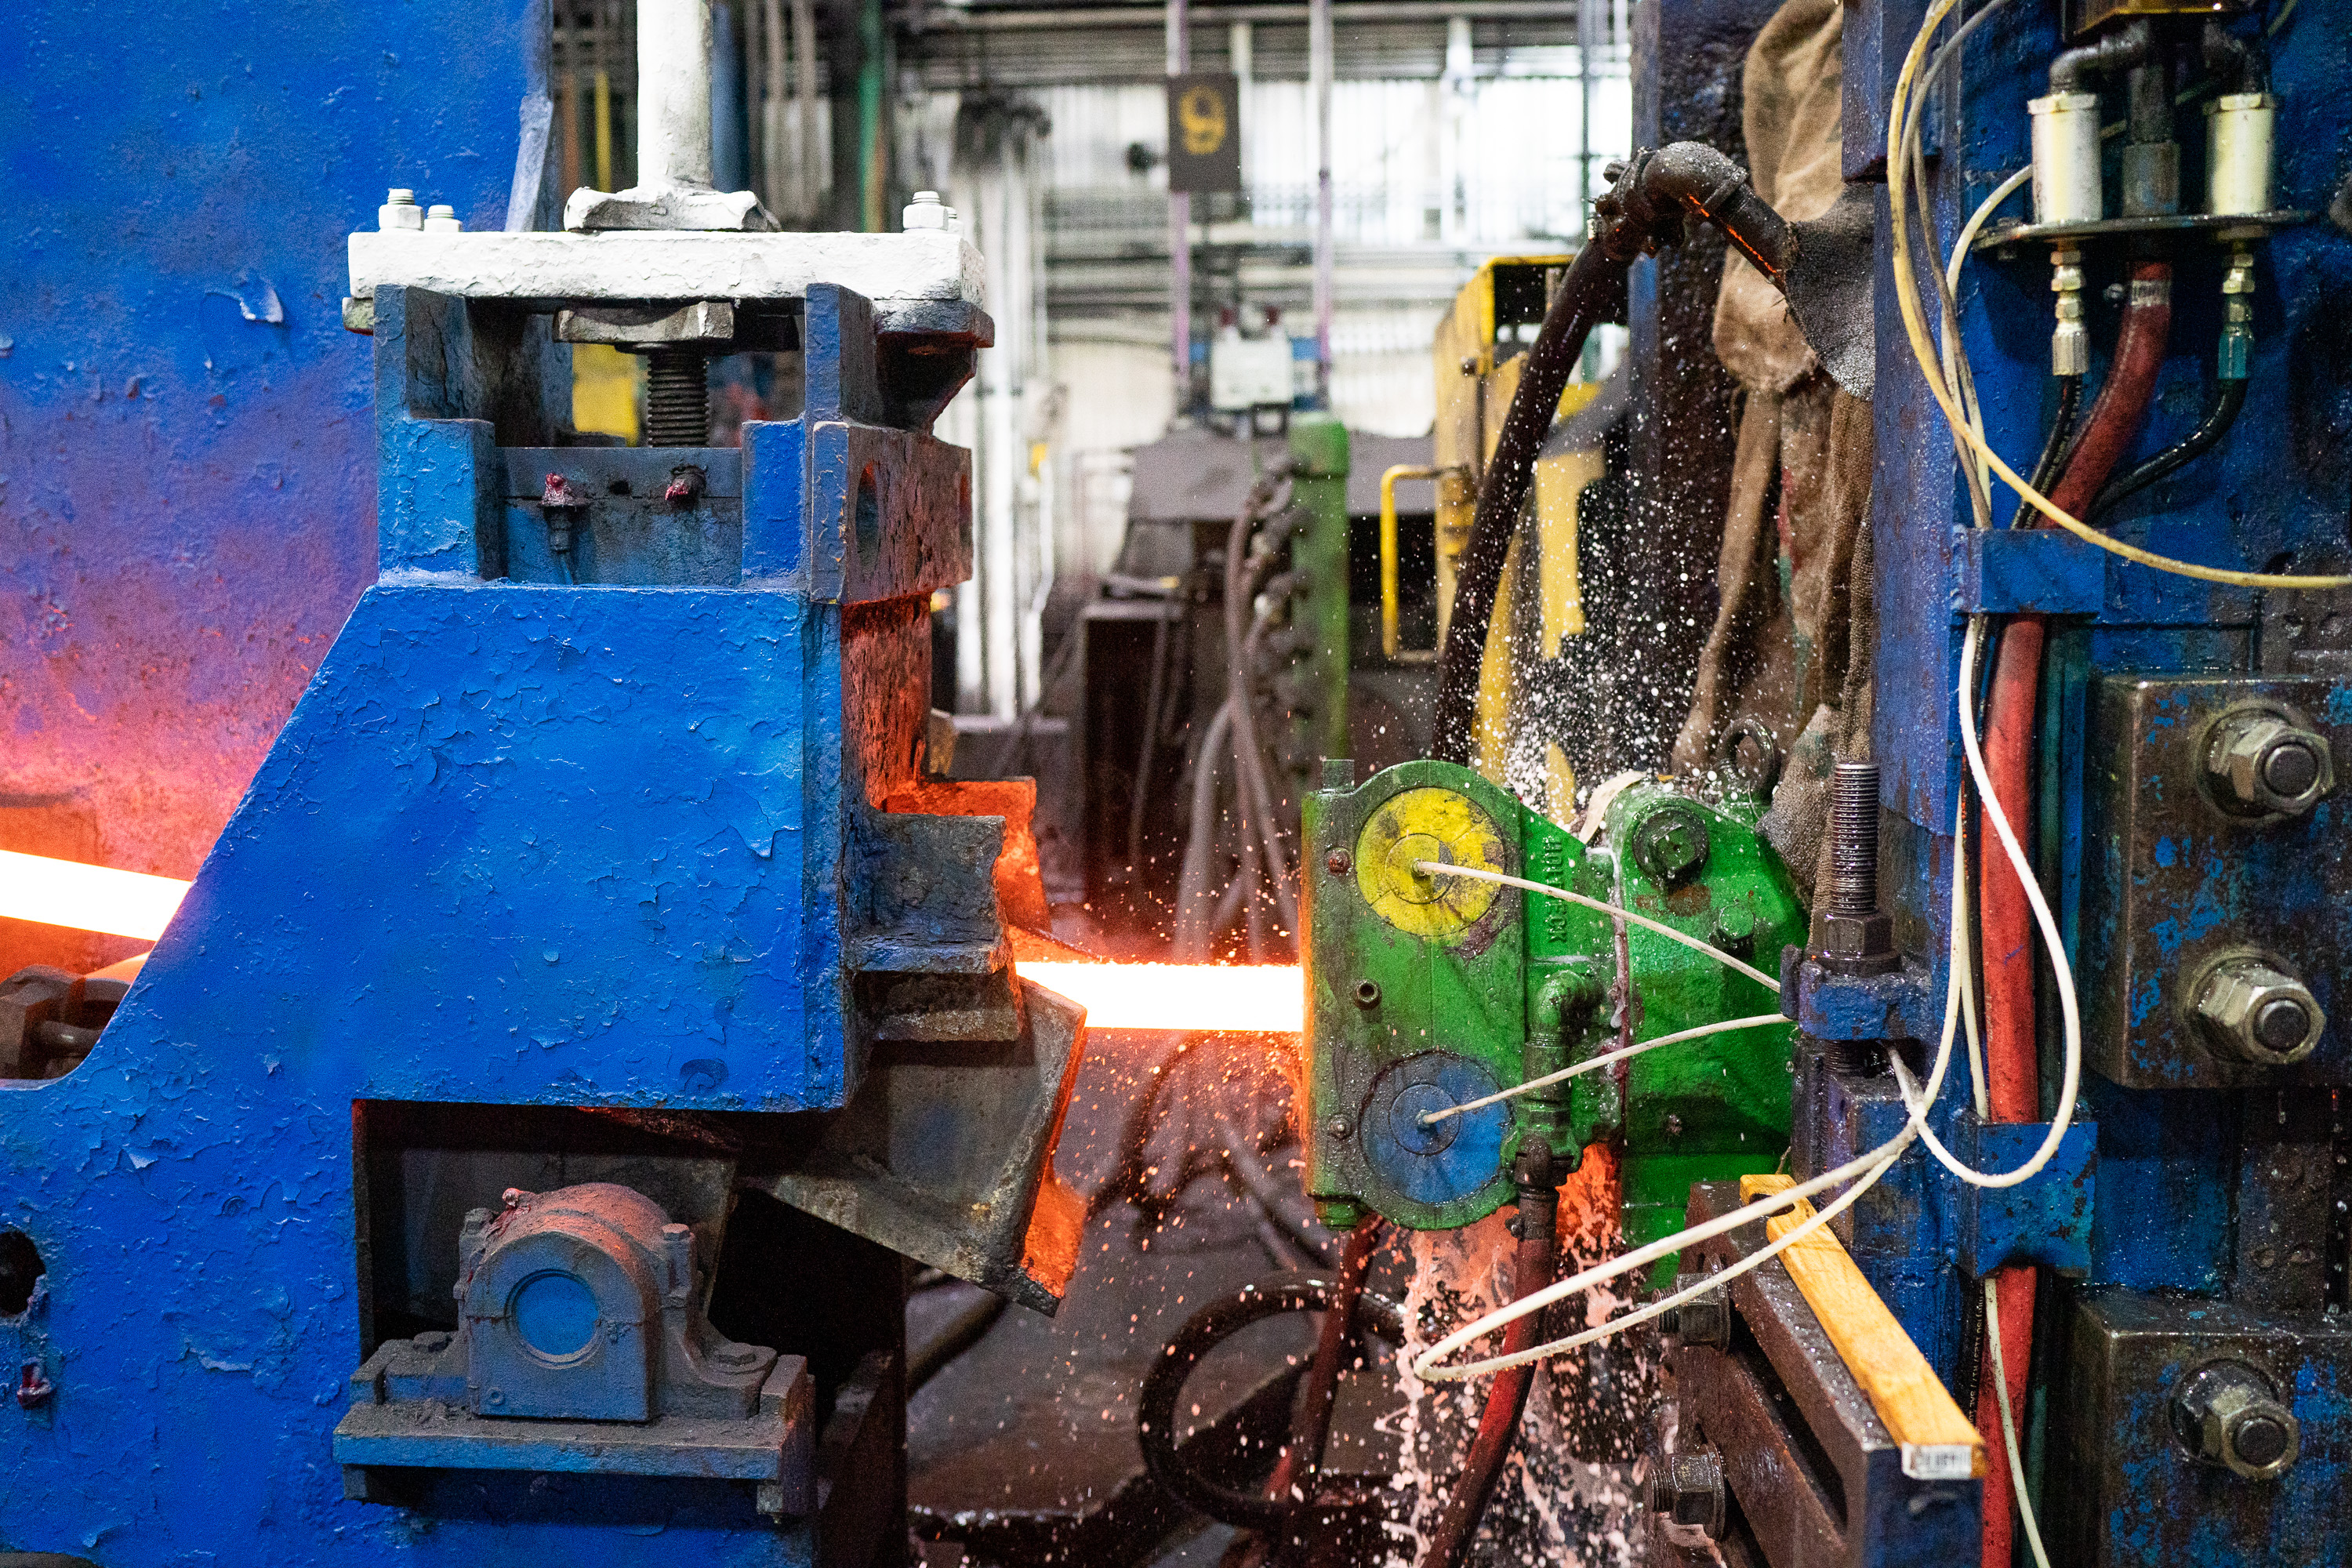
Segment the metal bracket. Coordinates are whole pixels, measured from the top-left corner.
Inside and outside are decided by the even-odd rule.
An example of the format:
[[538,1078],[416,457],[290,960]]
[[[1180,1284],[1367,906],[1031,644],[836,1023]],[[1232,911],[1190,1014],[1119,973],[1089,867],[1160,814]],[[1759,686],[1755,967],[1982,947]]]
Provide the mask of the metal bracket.
[[2106,552],[2067,533],[2043,529],[1968,530],[1962,532],[1953,598],[1955,616],[1977,614],[2097,615],[2105,606],[2106,584]]
[[1804,1034],[1822,1040],[1852,1041],[1930,1038],[1935,1022],[1929,994],[1930,973],[1915,960],[1906,958],[1900,970],[1882,975],[1847,975],[1835,973],[1804,956],[1804,947],[1790,946],[1782,954],[1780,998],[1783,1015],[1796,1021]]
[[[2075,1277],[2088,1272],[2097,1157],[2095,1124],[2076,1115],[2049,1163],[2029,1181],[2005,1189],[1964,1184],[1960,1194],[1958,1254],[1962,1272],[1974,1279],[2011,1262],[2033,1262]],[[1994,1123],[1980,1121],[1972,1111],[1963,1111],[1954,1128],[1954,1153],[1978,1170],[1997,1173],[2017,1168],[2032,1157],[2049,1132],[2048,1123]]]

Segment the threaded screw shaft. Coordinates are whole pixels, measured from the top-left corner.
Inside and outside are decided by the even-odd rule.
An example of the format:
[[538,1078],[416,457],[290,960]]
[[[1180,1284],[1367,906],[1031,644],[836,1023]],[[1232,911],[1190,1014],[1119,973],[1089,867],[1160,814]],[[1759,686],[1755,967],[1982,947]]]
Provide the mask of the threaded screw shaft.
[[1878,909],[1878,874],[1880,772],[1874,763],[1838,762],[1833,773],[1831,824],[1831,871],[1826,907],[1828,913],[1865,917]]
[[703,447],[709,445],[711,421],[706,355],[691,350],[664,349],[651,352],[647,356],[646,408],[644,444],[650,447]]

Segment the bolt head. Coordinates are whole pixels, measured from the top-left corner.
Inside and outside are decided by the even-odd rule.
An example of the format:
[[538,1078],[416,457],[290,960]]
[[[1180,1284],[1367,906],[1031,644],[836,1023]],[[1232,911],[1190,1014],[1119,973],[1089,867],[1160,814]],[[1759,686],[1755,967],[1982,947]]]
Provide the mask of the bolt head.
[[2299,1422],[2276,1398],[2271,1382],[2254,1368],[2233,1363],[2220,1363],[2193,1373],[2176,1396],[2172,1414],[2176,1432],[2202,1462],[2225,1468],[2248,1480],[2271,1480],[2294,1463],[2300,1450]]
[[1721,1531],[1726,1506],[1726,1490],[1719,1457],[1711,1449],[1696,1449],[1660,1458],[1651,1479],[1650,1500],[1653,1510],[1665,1516],[1668,1523],[1701,1531],[1711,1536]]
[[1658,810],[1643,819],[1633,834],[1633,849],[1636,863],[1655,880],[1669,887],[1680,886],[1694,878],[1706,864],[1709,849],[1707,826],[1695,810],[1676,804]]
[[2325,1013],[2306,985],[2257,956],[2242,954],[2225,958],[2208,970],[2196,989],[2191,1016],[2210,1043],[2227,1054],[2259,1066],[2288,1066],[2308,1058],[2315,1049],[2326,1029]]
[[1730,1343],[1731,1312],[1727,1299],[1719,1288],[1691,1298],[1661,1316],[1662,1331],[1685,1344],[1723,1348]]
[[2284,712],[2266,707],[2252,707],[2226,713],[2215,723],[2207,744],[2205,767],[2210,793],[2218,805],[2233,816],[2273,818],[2305,814],[2334,790],[2331,748],[2326,737],[2305,727]]
[[1324,1123],[1325,1132],[1333,1139],[1344,1141],[1351,1136],[1354,1130],[1352,1120],[1345,1114],[1335,1114],[1327,1118]]
[[1334,876],[1345,876],[1352,868],[1352,858],[1349,851],[1343,848],[1334,848],[1325,857],[1325,863],[1328,870]]

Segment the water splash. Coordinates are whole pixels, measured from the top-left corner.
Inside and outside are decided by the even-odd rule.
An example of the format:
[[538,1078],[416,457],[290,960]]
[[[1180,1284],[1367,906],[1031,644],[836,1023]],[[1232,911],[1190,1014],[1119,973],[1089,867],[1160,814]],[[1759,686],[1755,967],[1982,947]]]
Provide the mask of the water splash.
[[[1632,1568],[1644,1559],[1645,1532],[1633,1474],[1647,1414],[1657,1398],[1659,1361],[1654,1336],[1637,1331],[1540,1365],[1520,1428],[1471,1552],[1475,1564],[1558,1564],[1561,1568]],[[1401,1494],[1385,1568],[1411,1568],[1423,1551],[1455,1479],[1489,1380],[1433,1384],[1412,1377],[1409,1365],[1428,1345],[1507,1300],[1515,1243],[1500,1213],[1474,1226],[1412,1237],[1414,1268],[1405,1305],[1407,1343],[1397,1361],[1405,1402],[1393,1426],[1404,1459],[1394,1485]],[[1619,1198],[1615,1162],[1597,1149],[1561,1193],[1562,1275],[1622,1249],[1615,1221]],[[1546,1319],[1551,1333],[1567,1332],[1572,1321],[1596,1326],[1622,1307],[1623,1300],[1603,1289],[1556,1309]]]

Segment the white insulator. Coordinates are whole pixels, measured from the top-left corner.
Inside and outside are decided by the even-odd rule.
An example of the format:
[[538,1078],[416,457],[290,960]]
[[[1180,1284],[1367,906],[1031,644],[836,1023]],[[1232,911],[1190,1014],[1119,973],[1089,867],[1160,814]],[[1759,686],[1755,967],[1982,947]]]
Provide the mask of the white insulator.
[[2100,156],[2100,121],[2098,95],[2088,93],[2056,93],[2028,102],[2031,118],[2035,222],[2042,225],[2095,222],[2105,216]]
[[2223,95],[2206,107],[2208,121],[2208,212],[2214,215],[2249,215],[2271,211],[2273,198],[2273,172],[2276,98],[2267,92]]

